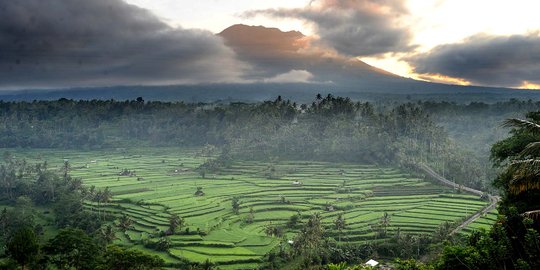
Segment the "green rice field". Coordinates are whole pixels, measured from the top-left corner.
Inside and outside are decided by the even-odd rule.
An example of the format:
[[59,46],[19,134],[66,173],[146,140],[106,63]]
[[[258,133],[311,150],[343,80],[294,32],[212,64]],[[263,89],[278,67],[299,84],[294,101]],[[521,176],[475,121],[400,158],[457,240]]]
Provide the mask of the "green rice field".
[[[213,174],[206,174],[204,179],[195,169],[209,158],[199,155],[199,149],[163,148],[92,150],[87,152],[50,150],[8,149],[18,158],[26,158],[29,162],[47,160],[51,169],[61,168],[64,159],[69,160],[72,175],[83,179],[84,184],[99,189],[109,188],[113,194],[112,202],[99,206],[100,210],[118,217],[126,214],[134,221],[132,227],[124,232],[117,230],[115,243],[145,250],[158,255],[171,265],[182,260],[202,262],[208,259],[219,265],[221,269],[249,269],[255,267],[267,253],[278,246],[283,239],[267,236],[264,230],[267,225],[285,225],[292,215],[299,213],[305,222],[312,213],[320,213],[330,236],[345,242],[360,243],[374,239],[376,235],[372,225],[377,224],[386,211],[390,216],[388,236],[399,229],[401,233],[418,234],[430,234],[446,221],[459,223],[488,204],[477,196],[456,192],[452,189],[412,176],[396,168],[364,164],[335,163],[303,161],[282,161],[273,163],[252,161],[235,161],[230,167]],[[167,230],[171,214],[176,214],[185,219],[185,226],[174,235],[166,236],[170,244],[169,252],[156,252],[143,247],[145,242],[158,240],[160,233]],[[497,214],[492,212],[470,225],[466,230],[483,228],[492,223]],[[333,229],[333,222],[341,212],[348,226],[341,235]],[[239,198],[240,204],[239,215],[233,212],[231,202],[233,197]],[[251,208],[253,212],[253,223],[245,222]],[[195,196],[197,186],[202,188],[205,196]],[[294,236],[295,230],[290,230],[284,235],[290,240]],[[98,209],[97,203],[87,202],[87,208]],[[125,169],[131,171],[133,175],[121,176],[120,172]],[[273,176],[268,179],[269,170]]]
[[495,209],[491,211],[481,216],[481,217],[470,224],[461,231],[462,233],[467,235],[471,233],[472,231],[477,230],[482,230],[489,231],[493,225],[497,220],[498,216],[498,213],[496,209]]

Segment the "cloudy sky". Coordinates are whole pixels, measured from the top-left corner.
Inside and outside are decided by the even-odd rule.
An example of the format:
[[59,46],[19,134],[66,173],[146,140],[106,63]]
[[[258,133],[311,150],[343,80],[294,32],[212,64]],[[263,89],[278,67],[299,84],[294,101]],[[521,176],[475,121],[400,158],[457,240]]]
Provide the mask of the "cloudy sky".
[[195,1],[173,0],[35,0],[0,0],[0,89],[16,89],[34,87],[59,87],[131,84],[152,84],[198,83],[319,81],[310,69],[280,64],[268,70],[256,70],[266,66],[259,63],[261,51],[256,58],[240,52],[216,34],[234,24],[261,25],[278,28],[284,31],[299,31],[307,36],[295,35],[280,59],[291,59],[290,51],[294,50],[294,58],[307,63],[316,56],[347,61],[358,59],[373,66],[401,76],[430,81],[448,83],[527,88],[540,88],[540,16],[536,15],[540,7],[540,0],[284,0],[263,1],[243,0],[201,0]]

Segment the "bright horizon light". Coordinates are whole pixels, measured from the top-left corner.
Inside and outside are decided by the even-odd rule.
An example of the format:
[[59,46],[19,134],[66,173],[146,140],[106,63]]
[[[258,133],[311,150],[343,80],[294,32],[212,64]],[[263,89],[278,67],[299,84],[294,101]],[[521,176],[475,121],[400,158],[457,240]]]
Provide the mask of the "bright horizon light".
[[[444,0],[404,0],[409,12],[403,22],[409,26],[413,34],[413,44],[417,45],[416,52],[425,52],[437,46],[445,44],[460,43],[468,37],[478,34],[503,35],[525,34],[540,31],[540,17],[537,13],[540,8],[540,1],[534,0]],[[261,25],[268,27],[276,27],[284,31],[296,30],[308,35],[315,34],[310,24],[298,19],[279,19],[258,15],[254,17],[244,17],[240,15],[247,11],[274,8],[301,8],[308,5],[313,1],[303,0],[286,0],[264,1],[240,0],[229,1],[223,0],[200,0],[196,2],[180,0],[126,0],[127,2],[150,10],[165,22],[175,27],[204,29],[217,33],[234,24]],[[415,74],[413,67],[401,59],[405,55],[388,53],[380,56],[358,58],[370,65],[404,77],[450,83],[467,84],[467,82],[459,78],[452,78],[436,74],[432,76]],[[535,84],[525,83],[520,87],[525,88],[536,87]]]

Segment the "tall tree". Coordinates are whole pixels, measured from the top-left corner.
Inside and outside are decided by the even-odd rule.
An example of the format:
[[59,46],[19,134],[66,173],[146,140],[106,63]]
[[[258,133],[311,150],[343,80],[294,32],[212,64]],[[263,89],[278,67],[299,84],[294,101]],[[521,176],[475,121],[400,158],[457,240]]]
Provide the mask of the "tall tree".
[[344,218],[342,213],[340,213],[334,222],[335,229],[338,231],[338,241],[341,242],[341,236],[344,229],[346,229],[346,225],[347,226],[345,218]]
[[107,244],[112,243],[116,238],[116,234],[115,236],[116,230],[110,225],[108,225],[99,229],[99,235],[103,241]]
[[232,200],[231,205],[232,203],[232,209],[234,213],[238,215],[239,213],[240,206],[240,202],[238,198],[239,197],[233,197]]
[[124,230],[124,232],[132,227],[133,221],[130,217],[124,214],[120,217],[118,227],[120,227],[123,232]]
[[110,187],[106,187],[103,191],[102,193],[101,200],[102,203],[107,203],[111,201],[112,197],[112,193],[109,188]]
[[245,218],[245,222],[249,224],[253,223],[255,217],[254,216],[254,212],[253,207],[251,207],[250,206],[249,211],[248,215]]
[[185,222],[184,219],[183,219],[176,214],[172,214],[169,219],[169,230],[171,234],[175,234],[175,233],[177,229],[179,230],[183,227]]
[[63,177],[64,181],[66,181],[68,177],[69,173],[70,169],[71,171],[71,166],[68,160],[66,160],[68,159],[64,160],[64,165],[63,163],[62,169]]
[[322,243],[324,235],[324,229],[321,222],[321,215],[318,213],[316,213],[311,216],[295,239],[293,243],[293,252],[296,256],[301,255],[310,260],[319,260],[320,252],[323,248]]
[[104,263],[97,268],[105,270],[107,269],[124,270],[147,270],[160,269],[164,265],[164,261],[160,258],[156,256],[149,255],[137,250],[128,250],[117,246],[111,245],[113,246],[108,246],[107,251],[104,257]]
[[385,211],[383,215],[379,221],[379,225],[381,229],[381,236],[383,236],[383,237],[387,235],[387,231],[388,227],[390,224],[390,219],[391,219],[389,214]]
[[63,229],[54,238],[49,241],[45,247],[45,250],[50,262],[55,265],[60,269],[73,269],[87,270],[96,269],[102,252],[102,250],[96,241],[80,229]]
[[34,230],[28,227],[24,227],[16,231],[7,244],[6,249],[6,254],[20,265],[23,270],[31,263],[34,262],[39,252],[39,245],[38,240],[34,232]]
[[492,159],[499,165],[505,166],[503,171],[495,181],[495,185],[503,191],[502,209],[504,214],[509,213],[511,207],[514,207],[522,217],[533,219],[536,230],[540,229],[540,201],[538,200],[540,193],[540,112],[528,113],[530,120],[520,119],[509,119],[505,121],[504,126],[513,128],[512,132],[513,136],[494,145],[492,152]]
[[297,213],[292,215],[291,216],[288,221],[287,223],[287,227],[294,229],[301,221],[301,216],[300,211],[297,211]]

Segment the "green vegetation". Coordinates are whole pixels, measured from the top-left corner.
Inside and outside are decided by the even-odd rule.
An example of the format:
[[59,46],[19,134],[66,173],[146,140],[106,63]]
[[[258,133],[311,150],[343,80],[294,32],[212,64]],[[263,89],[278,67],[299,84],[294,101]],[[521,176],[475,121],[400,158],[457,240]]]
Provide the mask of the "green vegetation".
[[[199,149],[165,148],[137,148],[130,149],[84,151],[62,150],[17,150],[17,157],[33,162],[47,156],[49,169],[61,171],[64,167],[64,160],[69,160],[71,177],[84,179],[84,184],[100,199],[84,201],[85,209],[97,216],[115,218],[109,222],[115,229],[113,242],[118,245],[149,251],[156,250],[158,255],[169,264],[179,264],[185,260],[202,264],[207,260],[224,268],[252,267],[264,261],[268,253],[290,245],[287,241],[296,241],[294,235],[308,224],[312,215],[317,214],[326,236],[342,244],[365,245],[371,242],[391,242],[398,234],[412,236],[411,241],[434,234],[444,222],[458,223],[488,204],[477,196],[460,193],[394,168],[371,165],[307,161],[277,161],[273,162],[237,161],[202,178],[197,169],[209,159],[201,155]],[[280,179],[268,179],[266,172],[270,164]],[[205,196],[198,196],[193,192],[198,188],[204,189]],[[126,169],[133,173],[124,175]],[[104,200],[108,193],[112,198]]]
[[[504,118],[522,116],[524,112],[540,108],[540,103],[513,101],[494,104],[473,103],[466,105],[443,102],[424,102],[399,104],[389,103],[354,102],[347,98],[318,95],[311,104],[299,104],[279,98],[261,103],[199,104],[156,102],[146,102],[142,99],[127,101],[100,100],[84,101],[69,100],[24,102],[0,102],[0,121],[5,124],[0,126],[0,147],[75,149],[79,150],[127,148],[133,146],[202,147],[209,146],[200,154],[207,155],[223,155],[221,159],[216,159],[201,167],[199,173],[203,176],[232,160],[311,160],[341,162],[356,162],[364,164],[407,165],[420,162],[426,163],[449,179],[473,187],[483,189],[490,187],[491,176],[487,156],[487,147],[503,136],[504,132],[495,129]],[[266,174],[271,178],[276,177],[270,167]]]
[[495,144],[492,149],[492,158],[495,164],[503,169],[493,184],[501,190],[502,200],[497,211],[502,215],[497,222],[488,232],[478,233],[473,233],[465,244],[446,246],[437,264],[439,269],[538,269],[540,265],[540,221],[538,213],[540,208],[538,176],[540,151],[538,147],[540,139],[540,112],[528,113],[528,120],[514,119],[507,120],[505,124],[513,128],[512,136]]
[[37,257],[39,250],[39,246],[35,232],[30,228],[26,227],[15,231],[8,241],[6,248],[6,254],[20,265],[22,269],[25,269],[25,266],[35,261],[35,257]]
[[477,231],[485,230],[486,231],[490,230],[493,225],[494,224],[495,224],[498,218],[498,211],[495,209],[485,214],[480,218],[475,221],[461,231],[467,235],[476,230]]
[[[219,269],[362,269],[366,258],[376,258],[388,262],[400,257],[394,264],[398,269],[515,268],[538,267],[535,246],[538,242],[537,149],[538,133],[535,122],[516,121],[512,137],[496,144],[492,150],[492,158],[502,171],[496,182],[503,198],[499,209],[486,213],[454,235],[454,229],[495,200],[492,196],[467,194],[463,186],[490,191],[488,180],[496,172],[488,170],[487,159],[480,157],[487,149],[474,145],[494,142],[500,135],[489,136],[482,132],[468,140],[475,132],[469,122],[460,124],[460,119],[471,117],[488,125],[513,112],[497,109],[506,107],[522,110],[538,107],[539,103],[513,101],[497,104],[459,104],[422,102],[401,104],[372,104],[339,97],[318,95],[312,104],[299,104],[281,99],[253,104],[194,104],[133,101],[74,101],[70,100],[0,103],[0,144],[5,154],[0,169],[1,245],[4,256],[0,261],[3,268],[34,268],[37,264],[63,269],[152,269],[162,267]],[[426,178],[419,165],[430,167],[455,183],[456,188],[445,187]],[[440,252],[441,256],[432,263],[423,264],[414,260],[435,256]],[[533,121],[540,119],[536,114],[529,114]]]
[[156,269],[162,266],[163,262],[160,258],[109,245],[115,239],[113,227],[105,224],[114,219],[102,211],[95,212],[84,207],[84,202],[97,201],[99,205],[110,203],[110,193],[107,188],[95,192],[94,188],[90,189],[82,185],[81,179],[73,179],[69,173],[72,168],[66,159],[61,163],[58,170],[51,170],[46,162],[28,163],[24,160],[16,159],[7,151],[0,166],[0,200],[4,206],[0,216],[1,229],[0,246],[4,258],[0,259],[0,268],[5,269],[17,269],[17,265],[22,269],[64,269],[112,269],[108,266],[117,265],[123,269]]

